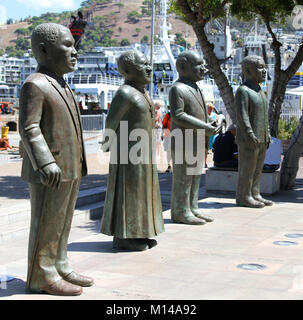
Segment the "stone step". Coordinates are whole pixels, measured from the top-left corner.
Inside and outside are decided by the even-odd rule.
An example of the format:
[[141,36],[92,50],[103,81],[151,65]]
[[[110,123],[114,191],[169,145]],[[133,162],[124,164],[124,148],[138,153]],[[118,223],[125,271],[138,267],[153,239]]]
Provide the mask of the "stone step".
[[[25,221],[29,221],[30,217],[30,201],[31,200],[27,199],[18,204],[8,206],[2,205],[0,211],[0,226],[4,226],[9,225],[13,223]],[[78,197],[76,205],[76,209],[84,207],[95,203],[104,202],[105,198],[106,191],[106,187],[97,187],[95,188],[87,189],[79,191]],[[92,213],[91,216],[96,217],[96,213]]]
[[[28,238],[30,225],[30,215],[29,210],[27,213],[28,219],[23,220],[19,221],[16,220],[6,225],[0,225],[0,245],[8,242],[20,240]],[[89,204],[88,204],[77,209],[75,209],[73,219],[72,226],[75,226],[89,220],[95,220],[101,218],[103,210],[104,201],[101,201]]]
[[[30,200],[28,199],[17,204],[6,206],[1,205],[0,216],[0,244],[11,241],[24,239],[28,236],[30,224]],[[73,225],[82,221],[101,219],[106,191],[106,187],[97,187],[89,189],[81,190],[80,189],[73,219]]]
[[77,208],[84,206],[88,204],[97,202],[105,200],[106,190],[107,189],[105,186],[102,186],[93,188],[88,189],[80,190],[78,196],[76,207]]

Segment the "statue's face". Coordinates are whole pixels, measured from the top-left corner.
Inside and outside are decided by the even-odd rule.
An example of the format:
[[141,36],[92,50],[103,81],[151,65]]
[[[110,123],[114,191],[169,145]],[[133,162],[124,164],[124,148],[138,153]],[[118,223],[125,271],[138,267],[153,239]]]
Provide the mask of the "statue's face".
[[140,53],[139,52],[136,56],[134,67],[129,70],[127,78],[135,83],[141,84],[144,85],[150,83],[151,79],[152,69],[149,61],[145,55]]
[[188,61],[184,67],[183,74],[184,77],[189,80],[193,82],[196,82],[202,80],[206,70],[205,67],[204,61],[201,56],[195,53],[194,54],[190,54],[187,58],[188,58]]
[[264,62],[262,58],[260,58],[256,64],[251,66],[250,69],[250,79],[257,83],[261,83],[265,81],[266,77],[266,67]]
[[47,55],[48,60],[47,63],[48,63],[47,67],[53,72],[59,76],[74,71],[77,59],[77,52],[74,46],[74,40],[72,35],[70,31],[66,28],[62,28],[57,42],[48,46]]

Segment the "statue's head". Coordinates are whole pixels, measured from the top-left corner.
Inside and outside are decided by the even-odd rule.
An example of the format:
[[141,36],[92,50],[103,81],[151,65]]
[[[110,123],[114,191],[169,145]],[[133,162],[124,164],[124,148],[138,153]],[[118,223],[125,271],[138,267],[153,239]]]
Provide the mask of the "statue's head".
[[242,64],[242,72],[244,76],[245,80],[250,80],[258,84],[266,80],[266,69],[264,61],[262,57],[260,56],[254,55],[250,55],[245,57],[242,61],[241,66]]
[[141,85],[145,85],[150,83],[151,79],[152,69],[149,61],[145,55],[139,51],[135,50],[130,50],[122,53],[118,59],[117,63],[119,71],[125,79],[130,81],[135,84]]
[[176,67],[180,77],[184,78],[192,82],[196,82],[202,80],[206,70],[205,66],[204,61],[201,56],[197,53],[193,51],[186,51],[179,54],[179,55],[176,62]]
[[33,53],[40,67],[44,67],[59,76],[74,71],[77,57],[77,52],[74,46],[74,39],[69,29],[62,25],[51,23],[44,23],[37,26],[33,31],[31,38],[31,44]]

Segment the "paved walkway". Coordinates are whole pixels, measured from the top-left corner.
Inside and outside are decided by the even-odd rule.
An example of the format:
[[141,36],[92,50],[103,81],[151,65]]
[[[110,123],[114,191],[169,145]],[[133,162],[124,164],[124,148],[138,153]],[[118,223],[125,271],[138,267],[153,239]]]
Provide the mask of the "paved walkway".
[[[295,190],[279,193],[269,197],[275,202],[274,206],[261,209],[240,208],[235,206],[234,196],[207,194],[200,201],[199,206],[205,209],[205,213],[213,217],[215,221],[203,226],[190,226],[171,223],[169,210],[164,212],[165,232],[158,237],[158,246],[143,252],[122,252],[112,249],[112,238],[99,233],[99,221],[88,221],[74,225],[71,232],[68,249],[70,262],[78,272],[91,276],[95,279],[95,286],[84,289],[82,296],[69,298],[44,295],[29,295],[24,293],[26,277],[27,241],[15,242],[0,246],[0,273],[11,275],[17,279],[1,285],[0,299],[16,299],[57,300],[72,299],[131,300],[224,299],[275,299],[282,300],[303,298],[303,227],[302,204],[303,198],[302,171],[303,165],[302,160]],[[0,204],[18,201],[29,201],[26,187],[19,178],[21,161],[0,166]],[[84,188],[106,182],[106,159],[97,154],[92,153],[88,155],[90,175],[83,180],[81,187]],[[244,269],[240,269],[239,265],[244,265]]]

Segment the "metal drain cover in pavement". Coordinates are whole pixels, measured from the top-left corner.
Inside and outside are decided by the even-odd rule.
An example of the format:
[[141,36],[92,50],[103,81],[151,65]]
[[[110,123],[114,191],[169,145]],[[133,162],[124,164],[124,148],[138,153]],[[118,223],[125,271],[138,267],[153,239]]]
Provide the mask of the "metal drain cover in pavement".
[[283,246],[290,246],[299,244],[297,242],[287,241],[274,241],[273,244]]
[[292,238],[299,238],[303,237],[303,234],[299,234],[293,233],[295,234],[285,234],[285,237]]
[[239,264],[237,267],[240,269],[253,271],[256,270],[263,270],[267,268],[265,265],[259,264],[249,263],[251,264]]

